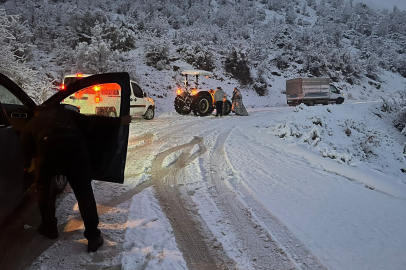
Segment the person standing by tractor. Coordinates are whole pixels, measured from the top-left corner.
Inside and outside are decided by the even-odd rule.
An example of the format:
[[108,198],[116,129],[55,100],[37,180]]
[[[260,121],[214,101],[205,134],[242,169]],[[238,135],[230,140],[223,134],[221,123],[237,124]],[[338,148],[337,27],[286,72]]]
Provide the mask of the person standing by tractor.
[[216,106],[216,117],[220,116],[221,118],[223,114],[223,100],[226,95],[222,90],[221,86],[220,88],[219,86],[214,94],[214,98]]
[[235,113],[236,115],[247,116],[248,116],[248,113],[244,105],[243,105],[241,92],[235,87],[233,91],[232,103],[232,107],[231,111]]
[[96,204],[91,183],[91,163],[86,136],[91,127],[100,126],[110,126],[129,125],[131,121],[131,116],[127,115],[120,118],[100,116],[86,116],[72,110],[65,109],[62,105],[54,107],[39,106],[36,110],[34,117],[28,122],[20,137],[25,157],[25,168],[30,167],[32,158],[36,158],[34,171],[37,182],[38,205],[43,223],[37,228],[40,234],[51,239],[55,239],[59,237],[55,212],[55,200],[56,196],[53,186],[52,177],[56,175],[62,175],[66,176],[76,197],[85,228],[84,236],[88,241],[87,252],[95,252],[104,242],[98,227],[99,221]]

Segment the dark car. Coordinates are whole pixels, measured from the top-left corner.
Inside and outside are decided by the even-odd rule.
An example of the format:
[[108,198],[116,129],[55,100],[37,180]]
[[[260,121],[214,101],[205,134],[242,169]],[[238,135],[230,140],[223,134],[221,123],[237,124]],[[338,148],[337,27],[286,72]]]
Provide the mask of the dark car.
[[[22,89],[6,76],[0,73],[0,225],[21,202],[22,198],[33,185],[33,174],[23,170],[23,155],[19,139],[19,135],[29,120],[33,117],[34,111],[37,106]],[[123,183],[128,141],[129,126],[122,126],[116,127],[94,127],[87,133],[87,142],[91,158],[92,172],[92,178],[96,180],[118,183]],[[60,91],[43,103],[48,106],[63,106],[67,109],[72,109],[80,112],[80,108],[73,105],[60,104],[64,99],[72,97],[91,87],[115,84],[122,94],[116,99],[120,109],[119,117],[130,114],[130,79],[128,73],[109,73],[90,76],[71,84],[65,90]],[[65,176],[54,176],[55,186],[59,193],[65,188],[67,181]],[[94,101],[90,100],[86,106],[95,106]]]

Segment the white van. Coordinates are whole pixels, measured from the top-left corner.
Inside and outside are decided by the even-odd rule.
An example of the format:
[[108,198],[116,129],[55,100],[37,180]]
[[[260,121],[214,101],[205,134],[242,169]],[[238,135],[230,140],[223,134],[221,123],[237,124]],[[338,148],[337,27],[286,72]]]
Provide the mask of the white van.
[[333,85],[330,78],[298,78],[294,79],[286,80],[286,92],[287,104],[290,106],[295,106],[299,104],[303,103],[309,106],[313,106],[316,104],[321,104],[326,105],[330,103],[342,104],[345,100],[344,95]]
[[[119,114],[120,104],[120,95],[121,93],[120,88],[117,84],[111,83],[109,84],[97,85],[89,87],[77,92],[61,102],[64,104],[69,104],[78,107],[83,114],[90,114],[105,115],[115,117]],[[131,86],[130,107],[130,114],[133,116],[143,116],[144,119],[149,120],[154,119],[155,102],[150,98],[147,95],[136,82],[130,81]],[[62,91],[70,84],[82,78],[90,76],[92,74],[71,74],[65,76],[61,88]]]

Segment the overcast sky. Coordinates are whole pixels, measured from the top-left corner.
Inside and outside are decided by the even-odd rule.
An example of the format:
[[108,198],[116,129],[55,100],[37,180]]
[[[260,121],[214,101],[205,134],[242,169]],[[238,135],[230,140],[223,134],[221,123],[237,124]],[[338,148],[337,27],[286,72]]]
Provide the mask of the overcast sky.
[[392,10],[393,6],[395,6],[395,5],[401,10],[406,10],[406,0],[354,0],[354,2],[361,2],[365,3],[372,8],[379,9],[387,9]]

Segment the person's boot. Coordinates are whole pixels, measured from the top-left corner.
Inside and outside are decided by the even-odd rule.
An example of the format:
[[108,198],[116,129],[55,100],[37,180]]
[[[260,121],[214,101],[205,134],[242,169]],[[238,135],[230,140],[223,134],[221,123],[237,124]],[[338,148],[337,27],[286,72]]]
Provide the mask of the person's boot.
[[87,252],[96,252],[101,245],[102,247],[104,240],[103,242],[103,238],[100,234],[100,236],[96,238],[92,238],[88,239],[88,243]]
[[43,223],[39,226],[38,231],[38,233],[50,239],[55,239],[59,237],[57,225],[57,220],[55,217],[49,221],[43,221]]

